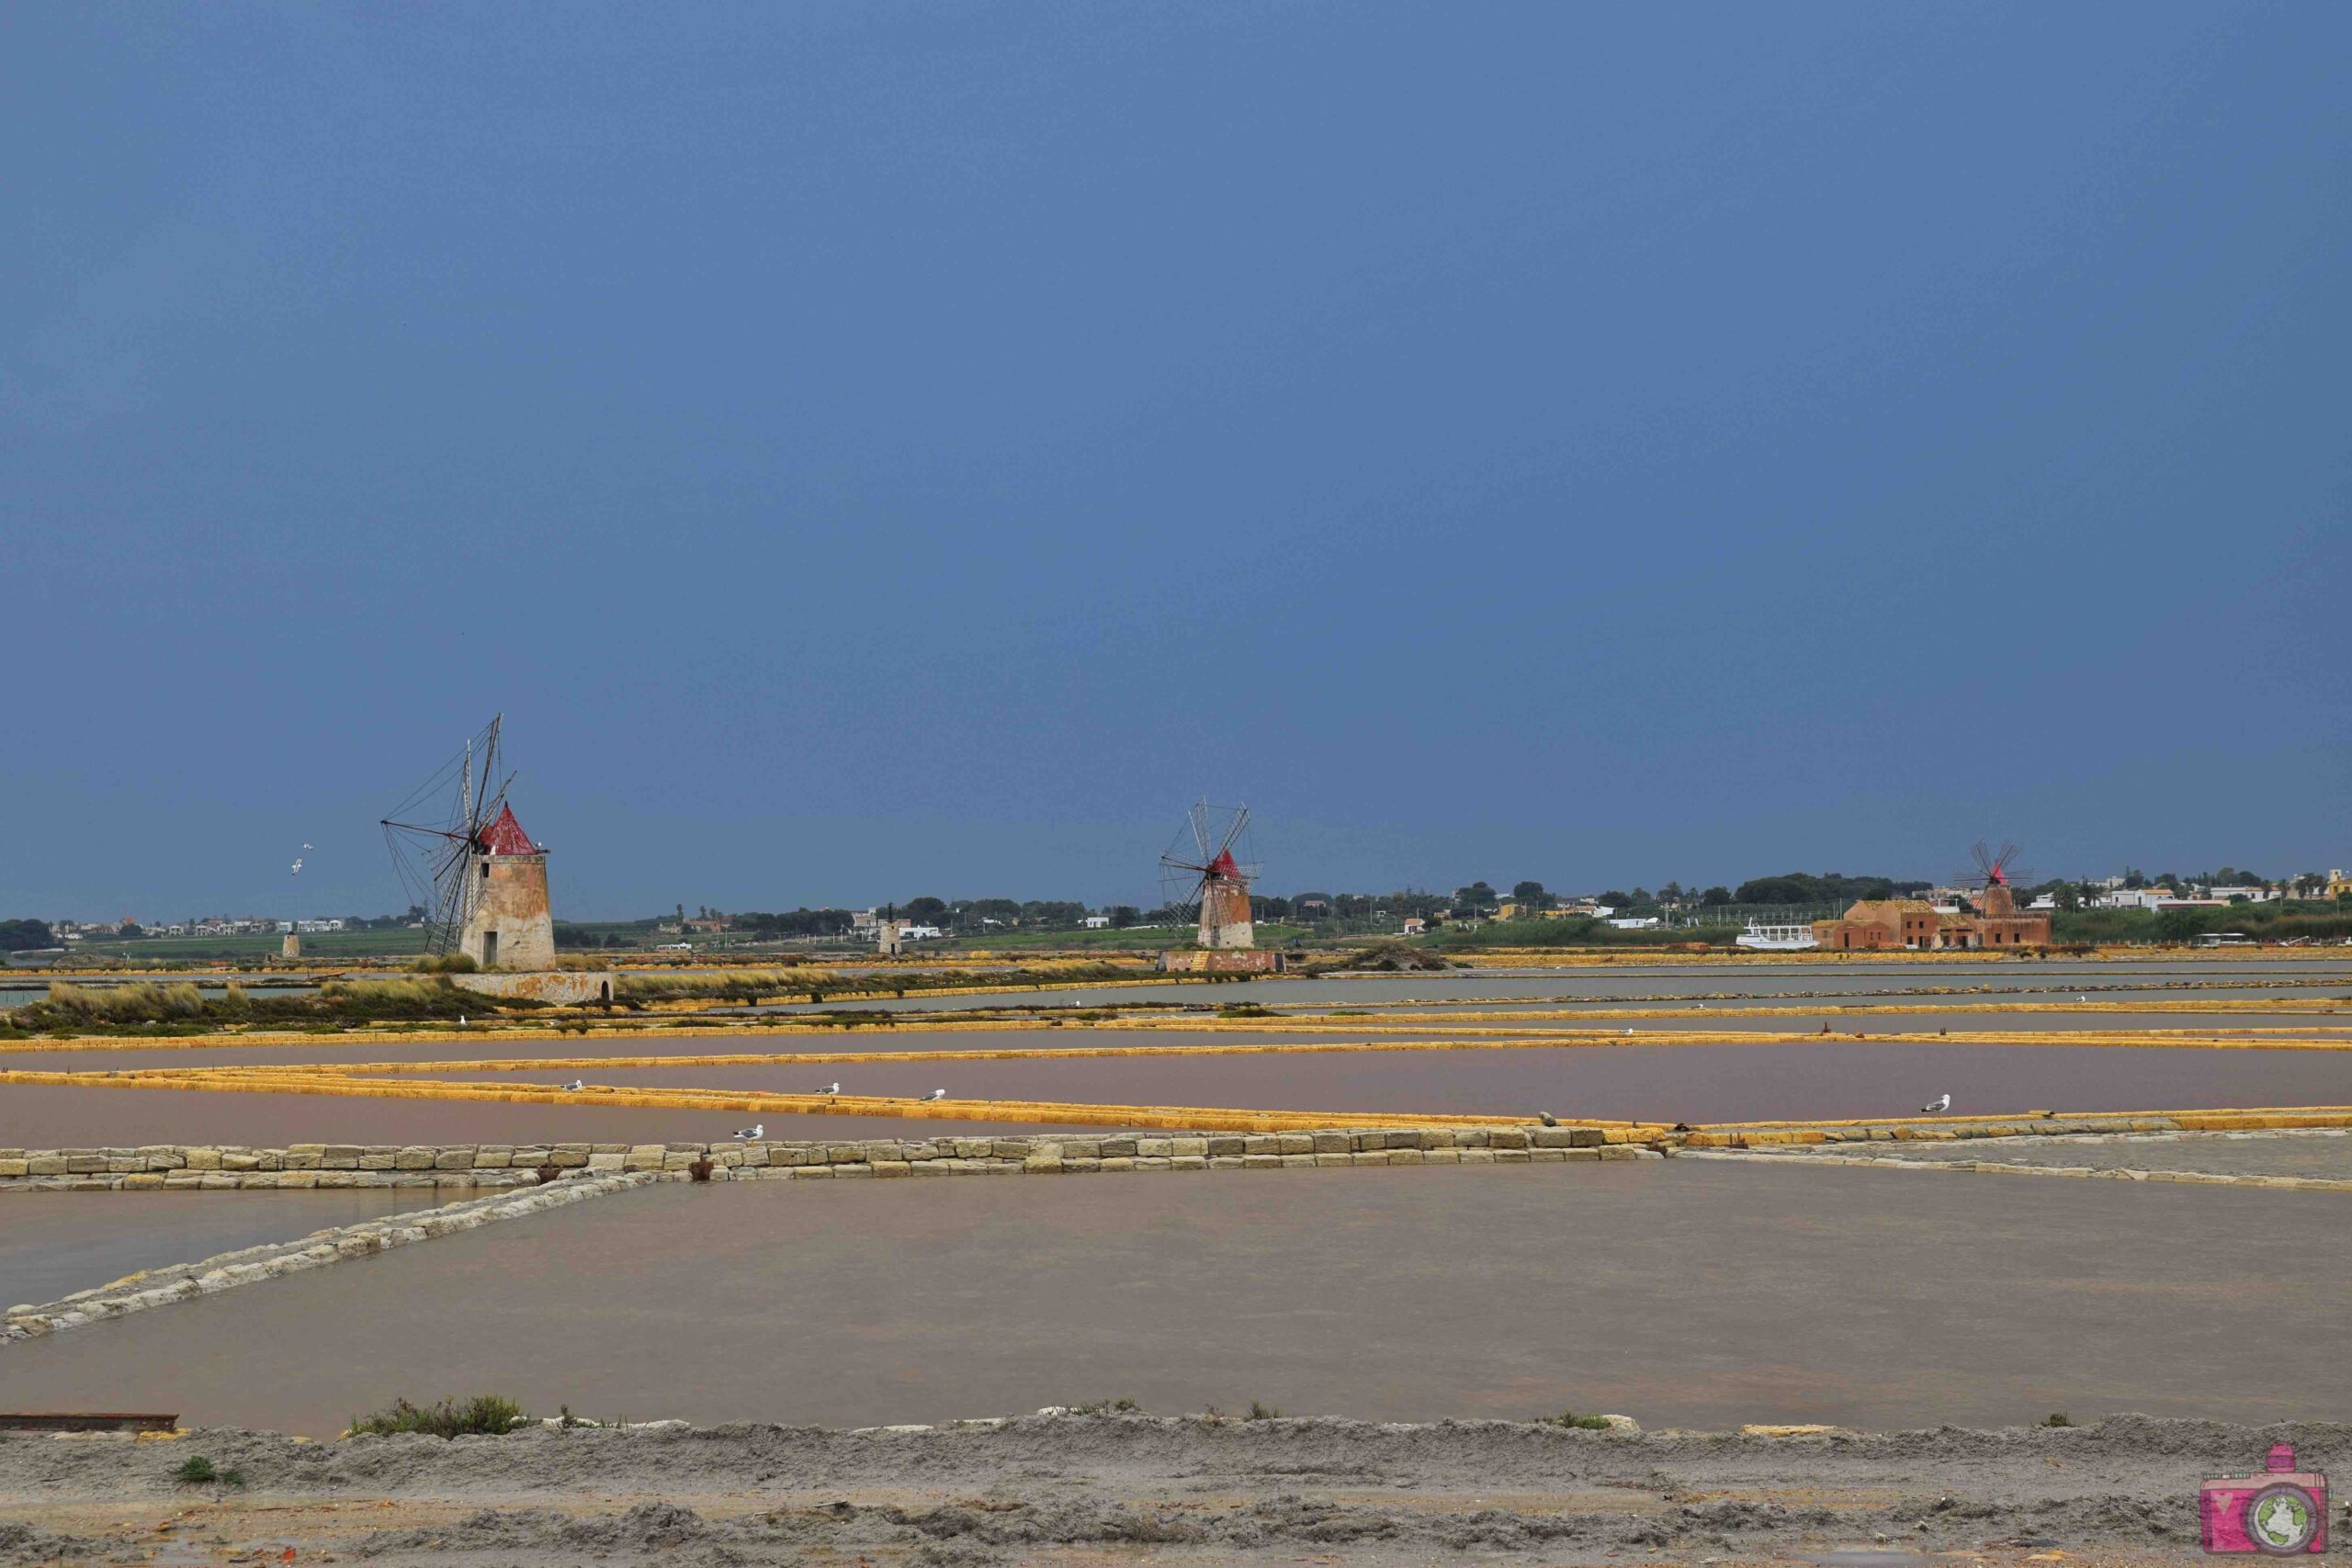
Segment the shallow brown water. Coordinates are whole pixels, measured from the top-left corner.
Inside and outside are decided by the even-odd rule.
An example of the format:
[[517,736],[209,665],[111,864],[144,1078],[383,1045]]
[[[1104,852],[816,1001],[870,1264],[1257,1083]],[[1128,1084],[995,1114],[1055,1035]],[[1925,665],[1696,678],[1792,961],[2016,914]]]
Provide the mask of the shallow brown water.
[[[2352,1053],[1877,1043],[1840,1041],[1746,1045],[1349,1053],[859,1064],[827,1071],[851,1093],[916,1097],[944,1087],[955,1100],[1042,1100],[1100,1104],[1486,1114],[1696,1122],[1840,1119],[1905,1114],[1950,1091],[1955,1114],[2181,1109],[2239,1105],[2352,1104]],[[585,1074],[594,1083],[803,1093],[814,1087],[808,1067],[726,1066],[610,1069]]]
[[[11,1397],[22,1404],[178,1409],[185,1422],[275,1427],[321,1436],[393,1397],[503,1391],[537,1411],[857,1425],[999,1414],[1125,1395],[1159,1413],[1273,1404],[1287,1412],[1400,1420],[1621,1410],[1653,1427],[1814,1421],[1872,1427],[2021,1424],[2063,1408],[2081,1421],[2120,1410],[2253,1421],[2336,1416],[2352,1390],[2344,1359],[2279,1352],[2335,1342],[2352,1271],[2352,1207],[2336,1195],[1690,1162],[711,1187],[660,1186],[8,1348]],[[2254,1235],[2284,1224],[2300,1243],[2294,1268],[2249,1269],[2233,1248],[2183,1247],[2183,1236]]]

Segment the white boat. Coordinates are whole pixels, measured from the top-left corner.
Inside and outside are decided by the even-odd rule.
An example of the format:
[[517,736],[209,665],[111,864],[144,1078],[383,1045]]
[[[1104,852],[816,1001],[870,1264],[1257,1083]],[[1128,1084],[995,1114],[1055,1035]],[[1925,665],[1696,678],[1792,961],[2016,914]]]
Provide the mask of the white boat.
[[1760,951],[1781,952],[1809,951],[1818,948],[1818,942],[1810,924],[1763,925],[1751,919],[1735,942],[1739,947]]

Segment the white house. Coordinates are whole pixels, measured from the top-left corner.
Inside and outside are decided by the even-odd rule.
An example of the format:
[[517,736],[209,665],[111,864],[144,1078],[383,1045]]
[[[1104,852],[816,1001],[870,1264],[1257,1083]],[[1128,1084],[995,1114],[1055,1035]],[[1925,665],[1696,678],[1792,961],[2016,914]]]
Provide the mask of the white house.
[[1110,924],[1109,915],[1092,914],[1083,917],[1082,923],[1084,928],[1090,930],[1099,930],[1107,928]]

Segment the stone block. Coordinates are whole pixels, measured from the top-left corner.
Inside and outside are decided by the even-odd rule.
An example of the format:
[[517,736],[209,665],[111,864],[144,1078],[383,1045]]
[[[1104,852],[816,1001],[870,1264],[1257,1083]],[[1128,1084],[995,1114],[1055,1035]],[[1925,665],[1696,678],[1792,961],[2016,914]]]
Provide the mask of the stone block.
[[1497,1129],[1488,1131],[1487,1147],[1497,1150],[1524,1150],[1529,1146],[1527,1134],[1522,1130]]
[[34,1177],[61,1176],[67,1173],[68,1163],[65,1156],[52,1154],[30,1156],[24,1163],[25,1168],[24,1174]]
[[1180,1158],[1204,1156],[1208,1154],[1208,1140],[1202,1136],[1179,1136],[1169,1139],[1170,1157]]
[[1311,1151],[1319,1156],[1350,1153],[1351,1145],[1349,1134],[1336,1132],[1318,1132],[1311,1135]]
[[1239,1157],[1246,1152],[1245,1140],[1241,1135],[1212,1135],[1206,1139],[1206,1153],[1212,1156]]
[[401,1148],[395,1156],[393,1168],[403,1171],[419,1171],[434,1168],[438,1151],[429,1146],[413,1145]]
[[1261,1169],[1281,1168],[1283,1163],[1281,1156],[1271,1152],[1248,1154],[1241,1158],[1245,1168]]
[[472,1169],[476,1155],[475,1150],[469,1147],[454,1147],[439,1151],[435,1156],[433,1168],[442,1171],[462,1171]]
[[514,1165],[514,1149],[508,1145],[480,1145],[474,1150],[471,1169],[509,1169]]

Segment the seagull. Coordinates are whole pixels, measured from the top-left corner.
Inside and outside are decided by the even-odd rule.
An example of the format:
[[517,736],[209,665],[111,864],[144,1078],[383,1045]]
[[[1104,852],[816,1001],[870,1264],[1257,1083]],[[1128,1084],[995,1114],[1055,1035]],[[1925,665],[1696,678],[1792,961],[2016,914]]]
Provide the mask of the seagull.
[[311,851],[315,847],[311,843],[305,842],[300,847],[304,851]]
[[944,1089],[936,1089],[922,1098],[925,1101],[940,1101],[947,1098],[947,1091]]
[[734,1139],[747,1141],[763,1139],[764,1132],[763,1123],[756,1123],[748,1129],[739,1129],[732,1135]]
[[1557,1125],[1557,1119],[1551,1113],[1547,1111],[1539,1112],[1539,1119],[1542,1124],[1547,1127],[1554,1127]]
[[1631,1027],[1627,1027],[1623,1031],[1623,1034],[1626,1036],[1631,1036],[1634,1032]]
[[299,874],[303,866],[303,862],[301,858],[298,857],[291,866],[290,871],[292,874]]
[[1951,1096],[1947,1092],[1935,1100],[1922,1107],[1921,1113],[1934,1113],[1949,1111],[1951,1101]]
[[560,1087],[564,1090],[573,1092],[584,1090],[584,1080],[576,1078]]
[[841,1085],[836,1081],[826,1086],[818,1092],[829,1096],[838,1096],[841,1092]]

